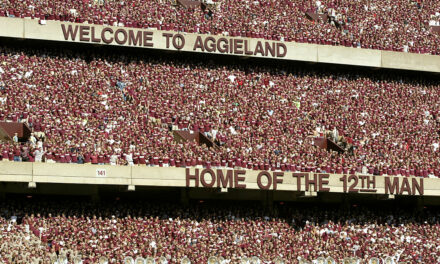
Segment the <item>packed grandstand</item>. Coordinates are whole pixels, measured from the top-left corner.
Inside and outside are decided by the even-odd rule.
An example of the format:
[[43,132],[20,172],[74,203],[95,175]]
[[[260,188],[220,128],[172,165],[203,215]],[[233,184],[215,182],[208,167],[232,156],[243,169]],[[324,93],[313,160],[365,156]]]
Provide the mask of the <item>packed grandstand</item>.
[[[420,212],[412,212],[406,208],[356,207],[341,209],[320,206],[279,204],[270,212],[265,212],[258,206],[238,203],[206,204],[197,203],[185,208],[174,203],[121,201],[108,200],[100,204],[80,201],[74,198],[54,199],[40,199],[32,197],[24,200],[18,199],[1,205],[0,218],[1,237],[0,244],[0,261],[7,263],[50,263],[51,258],[61,258],[73,263],[77,257],[85,263],[103,263],[100,259],[112,263],[132,263],[123,261],[127,258],[135,259],[140,257],[153,259],[159,263],[189,263],[180,261],[187,258],[193,263],[312,263],[303,261],[330,257],[340,263],[345,259],[350,263],[367,263],[371,259],[383,260],[389,257],[395,263],[438,263],[440,254],[439,239],[439,211],[426,209]],[[217,257],[222,262],[207,262],[209,257]]]
[[[440,26],[440,3],[434,0],[382,0],[360,1],[338,0],[309,0],[305,1],[277,0],[263,0],[247,1],[233,0],[223,1],[217,0],[203,1],[203,4],[186,6],[179,5],[178,2],[198,2],[196,1],[171,1],[161,0],[149,1],[135,0],[117,1],[95,0],[67,1],[33,1],[3,0],[0,3],[0,16],[76,22],[83,23],[141,28],[150,28],[207,34],[261,38],[276,40],[331,45],[432,54],[440,55],[440,30],[432,29]],[[316,19],[308,19],[306,14],[315,14]]]
[[[253,65],[217,65],[204,61],[180,60],[107,55],[85,55],[64,51],[2,48],[0,71],[0,121],[25,122],[34,131],[25,144],[18,142],[7,142],[0,145],[3,160],[150,166],[191,166],[244,168],[248,169],[338,173],[361,173],[379,175],[398,175],[428,177],[440,177],[440,142],[439,87],[436,77],[432,80],[415,76],[408,78],[400,74],[375,75],[352,72],[304,71],[300,68]],[[201,132],[216,144],[210,148],[192,141],[175,142],[172,132],[178,130]],[[328,136],[344,148],[343,154],[314,146],[314,137]]]
[[[440,263],[440,232],[438,200],[424,195],[424,188],[438,194],[440,171],[440,84],[438,74],[341,66],[227,56],[107,46],[1,38],[0,51],[0,263],[41,264],[177,263],[312,264],[334,263],[357,264]],[[431,0],[361,1],[214,0],[210,1],[125,0],[37,1],[0,0],[0,17],[39,20],[42,26],[49,20],[57,21],[250,38],[389,51],[440,55],[440,2]],[[347,176],[344,180],[344,193],[307,193],[299,189],[277,195],[271,190],[233,190],[226,188],[184,188],[170,184],[121,187],[117,183],[91,184],[69,180],[65,182],[15,182],[11,176],[24,174],[19,166],[39,163],[48,176],[53,162],[96,169],[96,175],[115,168],[159,167],[164,176],[169,168],[199,169],[254,171],[335,175],[362,175],[375,184],[370,194],[347,194]],[[396,192],[377,192],[376,178],[386,178]],[[410,188],[408,177],[419,177],[418,193],[408,191],[408,197],[398,196]],[[22,124],[30,133],[5,131],[3,124]],[[401,184],[390,179],[406,179]],[[315,178],[313,185],[323,185]]]

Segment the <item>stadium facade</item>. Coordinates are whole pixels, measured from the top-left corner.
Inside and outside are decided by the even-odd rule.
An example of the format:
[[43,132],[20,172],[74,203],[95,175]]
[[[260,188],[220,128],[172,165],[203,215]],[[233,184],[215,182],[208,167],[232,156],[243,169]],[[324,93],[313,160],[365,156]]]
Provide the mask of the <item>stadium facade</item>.
[[[195,202],[215,201],[221,203],[225,201],[252,201],[259,204],[263,210],[274,211],[285,202],[303,206],[340,206],[347,209],[359,205],[409,207],[417,212],[423,212],[426,208],[440,205],[440,179],[436,177],[385,175],[375,175],[367,173],[324,173],[291,171],[280,169],[257,169],[229,166],[192,166],[171,167],[159,165],[145,166],[114,166],[106,165],[15,162],[3,160],[0,164],[0,199],[7,203],[17,197],[32,199],[39,197],[56,197],[69,196],[89,198],[96,204],[115,198],[172,200],[185,206]],[[82,24],[54,21],[41,23],[37,20],[0,17],[0,36],[9,43],[24,41],[25,45],[35,39],[55,45],[60,41],[64,45],[73,45],[77,48],[87,50],[90,46],[95,48],[101,45],[118,46],[135,49],[140,53],[146,50],[172,56],[178,53],[194,52],[204,54],[231,55],[240,57],[245,65],[245,60],[254,58],[323,64],[327,67],[337,65],[364,67],[377,70],[390,69],[395,71],[408,70],[425,74],[435,74],[440,72],[440,56],[301,43],[279,41],[240,37],[229,37],[157,30]],[[173,263],[190,263],[190,258],[196,263],[202,263],[198,257],[181,255],[179,259],[163,260]],[[307,263],[305,259],[286,259],[284,255],[277,260],[271,259],[272,263]],[[342,259],[334,260],[330,249],[317,263],[339,263]],[[209,261],[210,252],[203,257],[209,263],[220,263],[219,253]],[[360,263],[360,258],[344,257],[344,263]],[[361,259],[371,259],[375,264],[382,260],[373,256],[363,255]],[[256,260],[241,256],[243,263],[261,263]],[[384,263],[395,263],[395,259],[382,258]],[[103,252],[103,260],[113,264]],[[155,261],[162,261],[157,257]]]

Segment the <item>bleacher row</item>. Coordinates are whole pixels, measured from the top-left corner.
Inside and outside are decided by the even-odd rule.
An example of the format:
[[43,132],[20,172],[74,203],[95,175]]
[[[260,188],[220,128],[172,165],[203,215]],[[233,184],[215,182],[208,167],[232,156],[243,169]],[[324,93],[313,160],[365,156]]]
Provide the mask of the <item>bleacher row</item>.
[[[360,262],[360,259],[355,257],[350,258],[348,257],[343,260],[338,261],[331,257],[320,257],[315,260],[309,261],[305,259],[301,258],[298,261],[299,264],[310,264],[308,263],[327,264],[325,263],[332,264],[340,263],[347,264],[356,264]],[[134,257],[125,257],[122,264],[165,264],[169,263],[167,259],[163,256],[159,258],[149,257],[145,258],[141,257],[132,258]],[[227,260],[222,257],[210,256],[206,261],[207,264],[226,264],[230,262],[230,260]],[[245,257],[247,256],[241,258],[238,262],[240,264],[260,264],[263,262],[257,257]],[[388,256],[382,260],[376,257],[370,259],[367,263],[380,263],[381,261],[385,264],[393,264],[397,262],[393,258]],[[69,258],[65,255],[58,256],[54,255],[50,259],[50,264],[64,263],[68,262]],[[98,259],[98,264],[108,264],[111,260],[103,256]],[[85,262],[79,256],[71,259],[73,264],[81,264]],[[283,264],[287,262],[279,257],[274,259],[271,263],[278,264]],[[176,263],[185,264],[190,264],[192,263],[190,259],[185,257]]]
[[[438,212],[425,209],[421,212],[400,209],[382,210],[359,206],[343,209],[328,207],[298,207],[281,204],[276,205],[272,213],[262,211],[257,205],[248,206],[237,203],[233,206],[227,205],[198,204],[188,207],[160,202],[127,202],[108,200],[99,204],[69,199],[42,201],[29,198],[25,200],[11,200],[0,205],[0,261],[7,264],[18,263],[35,264],[61,260],[65,263],[72,263],[76,260],[82,263],[123,263],[126,258],[140,258],[153,259],[159,263],[276,263],[313,263],[332,263],[331,259],[347,263],[384,263],[388,264],[405,263],[437,263],[440,259]],[[211,256],[223,262],[208,262]],[[320,262],[324,258],[331,262]],[[260,260],[255,262],[255,256]]]
[[[112,25],[141,28],[150,28],[207,34],[237,36],[328,45],[338,45],[352,47],[434,54],[440,55],[440,5],[438,1],[430,0],[374,0],[370,1],[322,0],[293,1],[285,0],[228,1],[224,0],[211,1],[206,5],[174,5],[182,1],[145,1],[137,0],[115,1],[93,0],[71,1],[33,1],[1,0],[0,5],[0,16],[66,21],[81,23]],[[306,17],[307,12],[326,19],[310,20]]]
[[[398,74],[373,77],[354,72],[336,73],[321,71],[304,71],[294,68],[231,65],[215,66],[207,62],[180,61],[162,58],[137,59],[129,56],[106,55],[90,57],[65,51],[20,50],[2,47],[0,55],[0,121],[25,122],[33,132],[24,145],[18,142],[4,142],[0,145],[1,159],[5,161],[24,161],[126,165],[186,167],[190,166],[244,168],[248,169],[340,173],[362,173],[376,175],[393,175],[431,177],[440,177],[439,135],[440,131],[439,101],[440,89],[436,80],[407,78]],[[173,131],[181,130],[201,133],[211,140],[215,147],[210,148],[193,141],[179,142],[174,140]],[[316,137],[326,137],[337,143],[345,152],[341,153],[320,148],[313,143]]]
[[[5,136],[0,125],[0,162],[88,163],[127,166],[193,167],[349,174],[440,177],[440,83],[437,76],[381,70],[313,67],[291,63],[243,60],[237,65],[232,58],[226,62],[200,54],[185,56],[180,53],[138,52],[117,53],[115,47],[82,49],[67,45],[45,49],[36,41],[25,41],[15,48],[4,38],[0,48],[0,122],[23,123],[32,131],[29,137]],[[239,196],[234,191],[221,193],[202,192],[206,200],[193,200],[197,195],[186,190],[144,189],[133,191],[134,184],[116,196],[120,186],[77,185],[83,196],[68,197],[60,183],[27,184],[13,182],[0,184],[0,264],[65,264],[218,263],[273,264],[290,263],[313,264],[339,262],[354,264],[440,263],[440,211],[426,204],[436,203],[436,197],[396,197],[376,195],[377,200],[349,195],[298,196],[295,203],[282,202],[270,191],[259,191],[262,206],[256,202],[227,201]],[[221,0],[182,4],[178,1],[156,0],[0,0],[0,16],[168,30],[350,47],[440,55],[440,0],[376,0],[362,1],[340,0]],[[208,145],[178,135],[197,135]],[[138,197],[155,195],[155,191],[164,193],[148,201]],[[164,202],[178,196],[184,205]],[[332,149],[316,144],[324,139],[332,145]],[[369,203],[374,206],[355,205],[351,199]],[[64,195],[41,198],[44,192]],[[328,199],[341,204],[333,206]]]

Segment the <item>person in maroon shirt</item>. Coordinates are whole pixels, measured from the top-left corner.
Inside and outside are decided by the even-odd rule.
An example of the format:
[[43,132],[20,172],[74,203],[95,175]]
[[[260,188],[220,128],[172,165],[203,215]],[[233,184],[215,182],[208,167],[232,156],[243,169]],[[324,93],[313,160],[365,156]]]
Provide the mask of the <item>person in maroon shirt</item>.
[[93,152],[90,156],[90,160],[91,164],[98,164],[98,154],[95,152],[97,151]]
[[78,156],[77,151],[75,151],[70,154],[71,158],[71,162],[74,163],[78,163]]
[[110,164],[110,158],[111,156],[107,153],[105,153],[104,156],[104,163],[106,164]]
[[20,147],[17,142],[13,150],[13,160],[16,161],[21,161],[21,152]]
[[9,149],[7,145],[5,144],[3,145],[2,156],[2,160],[9,160]]
[[[98,155],[98,157],[97,161],[99,165],[103,165],[105,161],[105,156],[101,151]],[[92,163],[93,165],[93,162]]]
[[[99,147],[109,154],[146,153],[152,157],[148,162],[157,166],[164,166],[166,156],[189,166],[207,166],[207,161],[222,167],[240,166],[237,157],[250,162],[255,169],[283,170],[281,164],[293,164],[297,170],[312,171],[319,167],[328,166],[328,171],[359,172],[364,165],[379,174],[387,174],[391,171],[401,171],[420,176],[436,174],[427,169],[439,166],[440,152],[434,152],[430,145],[439,128],[439,118],[434,113],[438,105],[438,85],[427,80],[396,81],[391,77],[384,77],[364,75],[300,72],[294,69],[267,68],[260,66],[252,66],[246,71],[240,66],[210,66],[184,61],[176,61],[166,59],[133,61],[126,64],[123,58],[113,60],[99,56],[89,61],[63,54],[55,56],[41,56],[38,51],[6,50],[0,57],[6,64],[1,66],[7,76],[13,74],[13,68],[24,67],[26,71],[33,70],[32,78],[9,80],[4,80],[7,107],[0,111],[0,115],[9,121],[25,112],[29,114],[28,121],[38,122],[46,135],[44,147],[51,145],[54,161],[60,161],[59,157],[67,149],[79,142],[78,149],[83,152]],[[310,137],[317,123],[323,128],[324,135],[330,127],[336,127],[354,148],[343,154],[336,154],[317,148]],[[207,148],[191,142],[176,143],[168,129],[170,124],[183,124],[187,128],[198,129],[216,136],[217,149]],[[105,85],[116,80],[125,84],[125,92],[133,97],[133,102],[124,101],[119,89],[104,90]],[[43,89],[35,90],[27,82],[42,83],[55,88],[49,92]],[[37,107],[39,111],[28,111],[30,94],[35,94],[31,107]],[[240,90],[235,88],[236,82],[229,81],[228,76],[234,76],[241,84]],[[142,88],[138,81],[140,76],[149,81]],[[377,94],[383,94],[382,100],[391,103],[383,105],[377,98]],[[21,92],[9,87],[18,86]],[[388,120],[386,125],[378,120]],[[93,85],[97,90],[87,89]],[[385,111],[378,111],[381,106]]]
[[89,152],[87,150],[84,154],[84,163],[88,164],[89,163],[91,162],[91,156]]

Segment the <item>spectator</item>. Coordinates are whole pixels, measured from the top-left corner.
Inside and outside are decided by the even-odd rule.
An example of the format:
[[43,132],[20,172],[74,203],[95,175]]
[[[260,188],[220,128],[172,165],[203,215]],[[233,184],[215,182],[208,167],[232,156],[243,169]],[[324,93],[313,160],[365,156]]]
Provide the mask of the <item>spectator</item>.
[[97,204],[80,201],[72,197],[49,201],[34,198],[23,201],[17,199],[0,204],[0,230],[2,230],[0,244],[0,261],[7,263],[15,263],[21,261],[27,263],[48,263],[51,258],[64,256],[70,261],[80,255],[84,263],[96,263],[102,256],[112,262],[121,262],[126,257],[153,257],[157,260],[163,256],[169,263],[178,263],[186,256],[194,263],[204,263],[210,255],[220,257],[233,264],[245,257],[257,256],[262,263],[271,263],[276,258],[283,258],[285,262],[301,258],[309,261],[330,256],[339,261],[347,257],[356,257],[362,261],[366,261],[373,257],[391,257],[397,262],[410,262],[437,263],[440,252],[437,245],[439,212],[435,209],[425,209],[416,213],[406,208],[396,207],[390,209],[382,205],[374,207],[360,206],[345,208],[335,208],[329,205],[311,206],[276,204],[272,213],[264,212],[256,206],[251,206],[236,202],[232,205],[212,202],[184,207],[177,204],[148,201],[120,201]]
[[[38,19],[39,21],[53,20],[91,24],[156,29],[205,34],[247,37],[325,45],[337,45],[349,47],[411,52],[440,55],[439,45],[440,35],[429,29],[439,23],[439,11],[440,5],[438,1],[427,1],[387,0],[383,1],[373,0],[367,2],[343,0],[337,1],[284,1],[264,0],[243,2],[238,0],[228,1],[221,0],[213,2],[207,9],[205,5],[187,8],[181,5],[173,5],[171,1],[144,1],[138,0],[110,1],[97,5],[90,4],[89,1],[73,1],[69,2],[58,0],[54,2],[43,0],[29,5],[27,1],[3,0],[0,7],[0,16]],[[307,19],[306,12],[316,13],[322,16],[328,16],[328,20],[321,17],[315,21]],[[122,79],[117,83],[124,83]]]
[[[29,160],[66,163],[81,163],[167,167],[198,167],[231,168],[338,173],[361,173],[365,166],[369,174],[425,177],[429,175],[440,176],[440,153],[436,147],[440,128],[439,102],[440,92],[436,78],[409,78],[398,73],[370,75],[353,71],[342,71],[336,74],[328,71],[254,65],[215,65],[202,61],[196,62],[163,58],[120,57],[116,55],[96,54],[90,59],[71,51],[52,51],[13,49],[2,47],[0,51],[3,73],[0,73],[0,81],[5,83],[6,106],[0,107],[0,121],[17,122],[20,116],[31,127],[34,137],[22,146],[16,142],[0,144],[3,160],[22,161],[23,155]],[[188,130],[190,134],[201,133],[211,137],[215,146],[210,148],[193,141],[175,142],[173,130]],[[346,151],[342,153],[329,152],[314,145],[314,137],[321,137],[330,135]],[[33,73],[26,78],[15,78],[17,69]],[[117,88],[117,82],[124,83],[123,91]],[[123,92],[132,99],[124,100]]]

